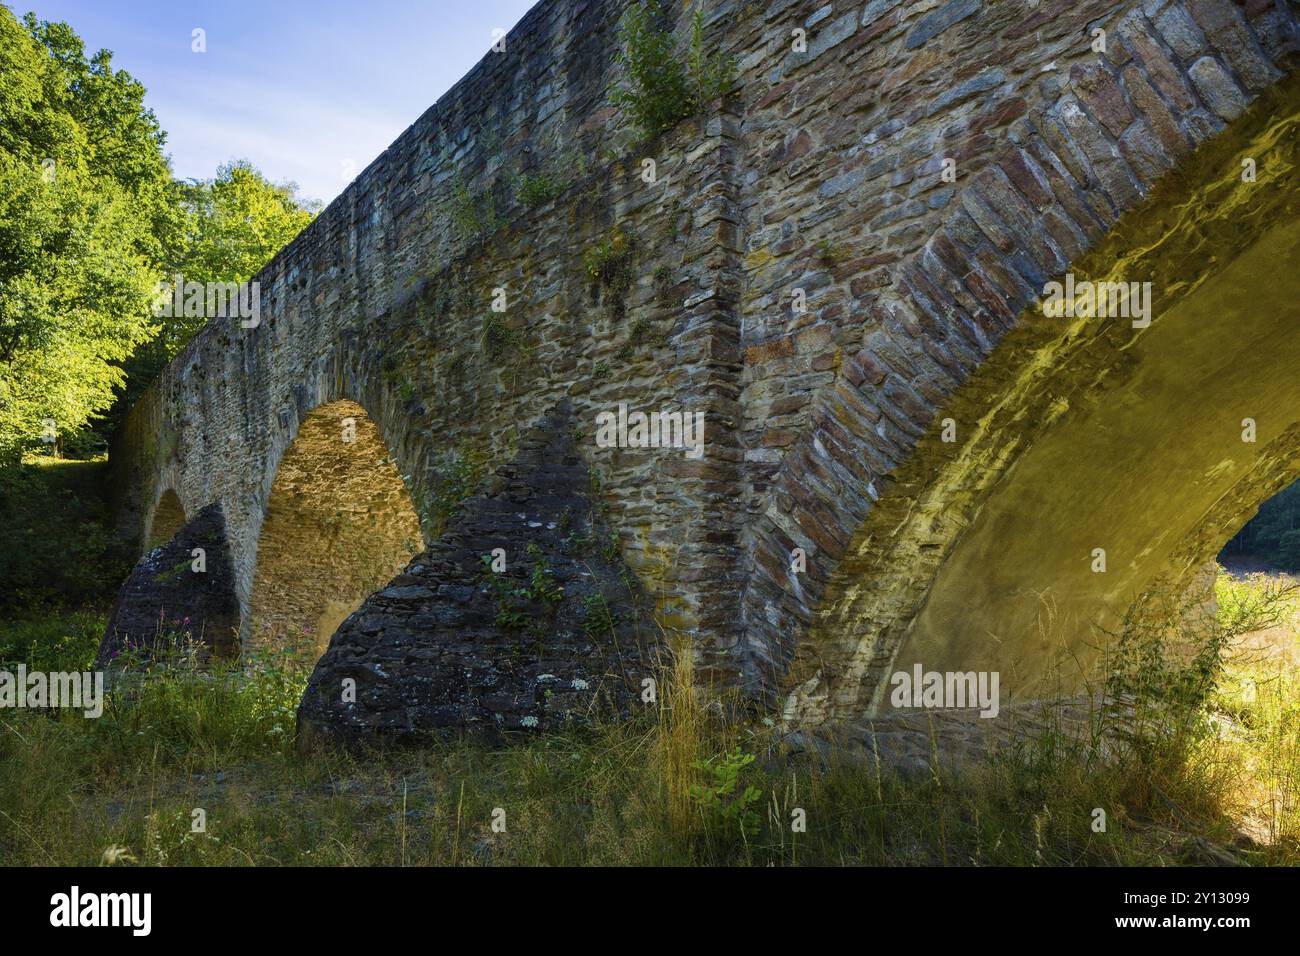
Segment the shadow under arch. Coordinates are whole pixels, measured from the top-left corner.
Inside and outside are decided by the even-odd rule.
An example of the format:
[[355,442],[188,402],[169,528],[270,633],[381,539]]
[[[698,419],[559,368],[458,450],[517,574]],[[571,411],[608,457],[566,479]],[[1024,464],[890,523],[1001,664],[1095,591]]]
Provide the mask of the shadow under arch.
[[167,488],[161,495],[155,505],[149,520],[144,538],[143,552],[147,553],[158,547],[167,544],[186,523],[186,512],[184,506],[175,490]]
[[314,660],[324,651],[334,630],[368,595],[379,589],[424,548],[415,506],[377,425],[358,402],[342,398],[318,406],[306,415],[276,469],[258,542],[244,647],[297,649]]
[[[921,665],[926,671],[999,671],[1004,695],[1023,700],[1077,689],[1101,657],[1097,630],[1114,627],[1130,607],[1158,591],[1186,589],[1260,503],[1300,475],[1300,192],[1296,184],[1300,88],[1291,80],[1172,174],[1095,249],[1070,267],[1078,281],[1151,282],[1153,321],[1139,329],[1127,318],[1055,318],[1031,308],[938,415],[909,462],[898,470],[838,564],[788,677],[785,716],[799,724],[854,718],[887,710],[889,675]],[[1245,158],[1256,160],[1258,179],[1242,179]],[[957,441],[943,441],[943,421],[954,424]]]

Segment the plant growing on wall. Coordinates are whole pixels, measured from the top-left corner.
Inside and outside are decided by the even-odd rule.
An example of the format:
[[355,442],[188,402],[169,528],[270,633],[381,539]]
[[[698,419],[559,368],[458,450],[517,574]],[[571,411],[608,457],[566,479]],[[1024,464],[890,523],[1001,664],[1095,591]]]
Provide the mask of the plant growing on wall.
[[448,520],[457,513],[462,502],[472,494],[486,472],[486,462],[484,457],[472,448],[464,447],[446,452],[436,470],[436,479],[432,489],[426,489],[416,495],[415,506],[428,539],[432,541],[440,535]]
[[526,349],[521,333],[499,316],[489,312],[484,316],[480,336],[480,349],[494,364],[503,364],[516,353]]
[[472,239],[492,233],[502,224],[490,192],[472,193],[458,171],[452,180],[449,214],[449,218],[456,234],[464,239]]
[[524,205],[530,208],[543,205],[560,195],[572,184],[570,180],[546,170],[536,174],[520,176],[516,186],[516,198]]
[[615,229],[612,233],[602,238],[584,254],[584,267],[590,279],[607,293],[605,301],[612,318],[621,319],[625,311],[625,298],[633,283],[631,264],[633,245],[631,237],[621,229]]
[[706,53],[704,46],[702,10],[697,9],[693,17],[690,41],[683,50],[670,31],[661,27],[662,13],[658,0],[646,0],[628,8],[621,23],[619,61],[626,78],[624,84],[611,91],[610,98],[642,140],[653,139],[682,120],[698,112],[708,103],[725,93],[736,79],[733,60],[716,53]]

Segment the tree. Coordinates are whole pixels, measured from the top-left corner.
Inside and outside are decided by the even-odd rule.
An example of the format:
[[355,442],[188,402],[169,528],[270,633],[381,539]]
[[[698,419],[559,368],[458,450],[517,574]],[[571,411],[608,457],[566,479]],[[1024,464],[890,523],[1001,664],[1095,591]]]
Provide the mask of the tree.
[[[184,216],[183,237],[171,260],[171,274],[180,274],[186,282],[248,282],[313,219],[318,207],[299,198],[295,183],[274,184],[245,159],[220,165],[213,181],[190,181],[180,186],[180,205]],[[202,326],[202,320],[179,318],[170,320],[164,331],[169,359]]]
[[[175,184],[180,225],[177,236],[168,249],[163,271],[169,283],[179,275],[184,282],[240,283],[249,281],[314,218],[319,205],[299,198],[296,183],[273,184],[245,159],[221,165],[213,181],[192,180]],[[125,363],[126,383],[101,429],[107,436],[148,386],[208,320],[179,314],[159,319],[157,334],[134,352]]]
[[149,306],[157,272],[155,260],[165,236],[170,175],[161,151],[163,138],[152,115],[142,107],[143,90],[127,73],[113,70],[106,52],[88,62],[70,28],[27,20],[20,25],[6,8],[0,7],[0,258],[0,463],[14,461],[23,449],[39,444],[50,422],[58,433],[72,432],[109,407],[124,377],[119,364],[154,333]]
[[93,423],[106,434],[145,387],[203,324],[197,319],[154,319],[151,308],[158,283],[180,273],[187,282],[246,282],[313,218],[316,208],[298,199],[294,184],[274,185],[244,160],[222,166],[212,181],[176,182],[164,151],[165,136],[152,112],[144,106],[145,88],[124,70],[115,70],[107,50],[87,57],[82,41],[68,24],[39,21],[30,13],[20,22],[0,4],[0,466],[18,461],[22,451],[39,445],[51,422],[58,436],[76,435]]

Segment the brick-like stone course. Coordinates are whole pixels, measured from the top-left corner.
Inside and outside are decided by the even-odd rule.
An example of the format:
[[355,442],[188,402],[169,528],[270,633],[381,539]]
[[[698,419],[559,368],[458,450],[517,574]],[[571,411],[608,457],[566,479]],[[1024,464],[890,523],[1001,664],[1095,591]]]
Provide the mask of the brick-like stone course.
[[[146,660],[159,653],[187,653],[191,647],[228,656],[238,650],[239,608],[234,594],[232,570],[221,507],[214,502],[201,510],[166,543],[150,550],[136,565],[115,600],[97,656],[97,666],[115,666],[125,659]],[[201,551],[202,564],[196,566],[196,549]]]
[[[492,737],[515,731],[551,729],[569,720],[629,712],[640,705],[641,680],[656,677],[657,640],[632,579],[618,558],[606,550],[609,532],[591,492],[591,478],[575,443],[572,409],[562,408],[543,418],[521,439],[517,458],[496,470],[483,492],[468,499],[436,542],[342,623],[312,674],[299,714],[300,737],[305,745],[324,739],[346,744],[375,739],[406,743],[440,730],[465,729]],[[496,573],[484,564],[497,548],[504,552],[505,570]]]
[[[245,632],[261,524],[280,457],[313,407],[346,397],[366,407],[417,500],[437,490],[446,454],[470,446],[496,465],[513,460],[522,431],[544,410],[570,400],[584,462],[602,475],[602,497],[626,561],[666,628],[694,638],[703,672],[772,700],[788,691],[794,657],[816,616],[841,598],[840,557],[862,547],[880,500],[924,489],[895,484],[900,467],[1050,279],[1087,254],[1177,166],[1295,66],[1296,22],[1286,6],[1218,0],[1042,0],[1038,4],[919,0],[707,4],[707,36],[738,63],[735,90],[652,145],[630,150],[604,92],[619,81],[614,28],[623,5],[612,0],[549,0],[533,8],[507,40],[507,54],[491,54],[401,137],[262,273],[264,324],[251,332],[214,324],[196,338],[134,410],[115,449],[126,533],[139,535],[160,487],[176,487],[188,503],[222,502]],[[593,416],[622,402],[640,408],[706,411],[705,460],[649,450],[595,448]],[[514,199],[516,175],[573,171],[566,191],[530,210]],[[627,284],[592,281],[587,256],[620,233],[627,240]],[[896,635],[925,593],[926,580],[900,571],[890,633]],[[492,289],[507,289],[506,333],[488,323]],[[793,547],[808,552],[806,575],[789,573]],[[482,213],[482,229],[465,231],[466,199]],[[688,31],[685,3],[668,4],[680,36]],[[653,186],[639,178],[645,156],[658,164]],[[793,29],[807,31],[807,51],[794,53]],[[956,182],[943,178],[943,159],[956,160]],[[1105,30],[1106,52],[1093,51],[1095,31]]]

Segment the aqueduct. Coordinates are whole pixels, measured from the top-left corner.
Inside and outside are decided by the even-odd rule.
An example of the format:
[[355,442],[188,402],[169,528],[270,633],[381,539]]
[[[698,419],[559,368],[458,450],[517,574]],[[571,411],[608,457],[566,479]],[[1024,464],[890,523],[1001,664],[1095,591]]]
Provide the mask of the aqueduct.
[[[112,450],[125,533],[152,544],[179,502],[190,519],[219,512],[234,637],[246,647],[291,631],[333,638],[316,667],[301,718],[324,732],[397,734],[460,722],[529,728],[584,707],[612,673],[631,681],[663,635],[692,638],[700,679],[744,690],[807,725],[883,709],[884,677],[897,666],[1000,670],[1003,692],[1033,697],[1047,675],[1086,667],[1096,631],[1155,587],[1183,587],[1262,501],[1300,473],[1300,294],[1296,175],[1299,24],[1282,0],[925,0],[704,2],[706,36],[737,65],[732,93],[648,145],[633,147],[606,92],[620,81],[616,0],[544,0],[473,71],[414,124],[261,273],[261,324],[211,321],[135,407]],[[596,416],[620,408],[704,412],[705,450],[597,446]],[[1150,285],[1150,323],[1123,316],[1048,317],[1038,306],[1046,283],[1064,278]],[[138,586],[123,599],[191,608],[183,580],[172,593]],[[515,583],[499,590],[481,563],[500,547]],[[152,566],[190,553],[184,528]],[[358,700],[341,702],[337,683],[350,674],[362,685]],[[688,32],[690,4],[667,5],[680,35]],[[344,417],[360,422],[360,445],[342,439]]]

